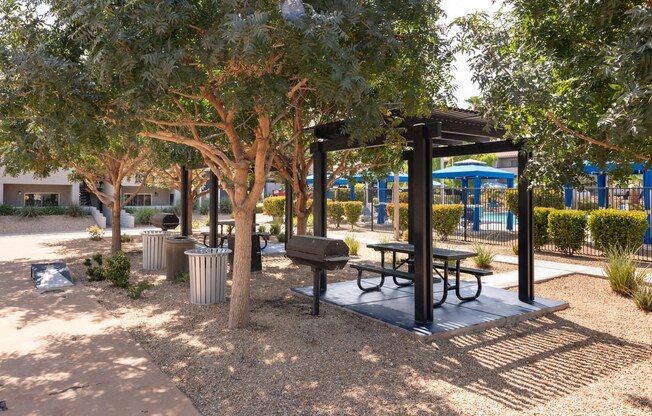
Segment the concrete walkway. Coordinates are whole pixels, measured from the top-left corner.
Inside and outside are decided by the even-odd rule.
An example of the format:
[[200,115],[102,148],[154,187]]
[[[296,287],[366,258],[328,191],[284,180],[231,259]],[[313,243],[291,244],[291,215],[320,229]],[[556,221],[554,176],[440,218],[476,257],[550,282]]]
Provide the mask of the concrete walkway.
[[63,293],[38,295],[30,279],[30,263],[59,260],[42,236],[1,236],[0,241],[0,354],[0,400],[6,401],[8,408],[6,415],[199,415],[190,401],[158,368],[149,356],[83,286],[77,285]]

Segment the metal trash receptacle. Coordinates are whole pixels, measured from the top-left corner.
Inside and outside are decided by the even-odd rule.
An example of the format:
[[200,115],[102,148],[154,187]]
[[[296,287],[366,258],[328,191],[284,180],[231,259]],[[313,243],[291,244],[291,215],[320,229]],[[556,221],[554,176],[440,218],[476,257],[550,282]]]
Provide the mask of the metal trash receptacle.
[[228,256],[231,250],[222,248],[197,248],[185,251],[189,261],[190,285],[190,291],[191,303],[195,304],[204,305],[213,304],[225,301],[226,295],[226,284]]
[[143,269],[148,270],[154,270],[163,268],[166,266],[165,255],[165,239],[170,233],[167,231],[143,231],[141,234],[143,241]]
[[166,279],[173,281],[181,274],[189,272],[189,263],[185,251],[194,249],[196,244],[196,239],[192,237],[175,236],[166,238],[165,243],[166,269]]

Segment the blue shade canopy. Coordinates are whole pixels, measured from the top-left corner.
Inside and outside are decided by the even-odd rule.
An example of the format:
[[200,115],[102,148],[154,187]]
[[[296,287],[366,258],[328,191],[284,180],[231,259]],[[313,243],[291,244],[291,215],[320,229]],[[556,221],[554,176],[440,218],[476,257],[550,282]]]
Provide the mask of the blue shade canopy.
[[[615,164],[609,163],[604,170],[600,169],[597,165],[591,165],[585,164],[584,171],[588,174],[600,174],[607,173],[610,171],[615,170],[617,166]],[[646,164],[638,164],[632,163],[630,164],[633,174],[642,174],[646,169]]]
[[470,179],[478,177],[484,179],[513,179],[515,175],[511,172],[479,164],[467,164],[459,165],[459,164],[432,172],[432,179]]
[[[343,178],[338,178],[334,183],[334,185],[348,185],[349,183],[347,179]],[[400,173],[399,176],[399,182],[408,182],[408,174]],[[388,182],[394,182],[394,173],[390,173],[386,178],[379,178],[380,180],[384,180]],[[307,180],[308,184],[313,184],[314,179],[313,175],[308,175]],[[363,179],[362,175],[357,175],[353,177],[357,180],[355,181],[361,182]],[[437,181],[433,181],[433,186],[441,186],[441,183]],[[330,178],[329,174],[326,178]]]
[[[348,185],[349,181],[343,178],[339,178],[335,180],[334,185]],[[309,175],[307,178],[308,185],[309,184],[313,184],[314,179],[313,175]],[[330,177],[330,176],[329,174],[327,177],[327,181]]]

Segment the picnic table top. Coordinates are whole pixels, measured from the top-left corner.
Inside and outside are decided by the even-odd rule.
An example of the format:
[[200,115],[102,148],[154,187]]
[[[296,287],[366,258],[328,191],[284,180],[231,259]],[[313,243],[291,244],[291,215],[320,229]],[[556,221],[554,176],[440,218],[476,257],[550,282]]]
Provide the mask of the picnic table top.
[[[473,252],[457,250],[452,250],[440,248],[432,248],[433,257],[442,260],[459,260],[477,256],[477,253]],[[414,245],[405,243],[381,243],[377,244],[369,244],[366,246],[378,251],[390,251],[399,253],[410,254],[414,254]]]

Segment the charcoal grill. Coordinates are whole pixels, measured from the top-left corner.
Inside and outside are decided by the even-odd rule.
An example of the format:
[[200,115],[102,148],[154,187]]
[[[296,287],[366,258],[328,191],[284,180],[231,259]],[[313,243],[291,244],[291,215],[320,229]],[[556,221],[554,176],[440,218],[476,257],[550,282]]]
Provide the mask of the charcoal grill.
[[319,315],[319,301],[320,293],[326,289],[326,270],[333,270],[342,269],[347,263],[349,259],[349,250],[347,245],[341,240],[322,237],[304,236],[294,236],[288,241],[286,249],[286,256],[297,264],[310,266],[313,271],[313,298],[312,315]]
[[165,231],[176,228],[179,224],[179,218],[175,214],[171,213],[165,213],[164,212],[153,214],[149,222],[154,226],[160,228]]

